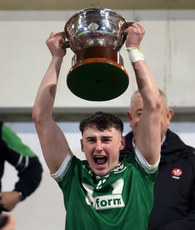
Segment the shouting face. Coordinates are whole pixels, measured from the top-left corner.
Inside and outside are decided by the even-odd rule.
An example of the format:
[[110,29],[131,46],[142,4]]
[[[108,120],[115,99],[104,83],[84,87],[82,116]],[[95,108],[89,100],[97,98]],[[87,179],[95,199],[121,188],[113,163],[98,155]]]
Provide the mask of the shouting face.
[[117,166],[119,158],[119,151],[123,149],[124,147],[125,142],[124,137],[121,136],[121,132],[116,129],[112,127],[103,131],[98,130],[96,127],[89,127],[85,129],[83,133],[83,137],[81,141],[81,146],[82,150],[85,154],[87,160],[91,168],[96,175],[100,176],[104,176]]

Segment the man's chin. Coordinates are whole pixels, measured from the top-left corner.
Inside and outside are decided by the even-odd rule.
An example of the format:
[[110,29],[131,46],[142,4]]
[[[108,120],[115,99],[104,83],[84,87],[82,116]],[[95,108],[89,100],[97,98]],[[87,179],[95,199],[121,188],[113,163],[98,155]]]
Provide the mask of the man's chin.
[[96,175],[102,177],[109,173],[109,172],[108,168],[102,167],[97,167],[99,166],[95,167],[95,169],[93,170]]

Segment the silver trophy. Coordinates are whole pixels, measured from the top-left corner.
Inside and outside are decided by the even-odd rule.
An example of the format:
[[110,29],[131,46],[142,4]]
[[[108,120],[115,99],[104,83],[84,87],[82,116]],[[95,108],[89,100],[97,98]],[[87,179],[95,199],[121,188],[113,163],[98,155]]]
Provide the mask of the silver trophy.
[[126,35],[123,31],[131,24],[126,22],[124,18],[115,12],[109,9],[97,8],[88,8],[79,11],[68,20],[64,29],[67,40],[64,42],[63,47],[66,48],[70,47],[75,54],[72,60],[72,67],[69,72],[67,78],[67,84],[72,93],[81,98],[92,101],[103,101],[110,100],[119,96],[127,89],[129,82],[128,74],[127,73],[123,66],[123,60],[118,51],[119,51],[125,41]]

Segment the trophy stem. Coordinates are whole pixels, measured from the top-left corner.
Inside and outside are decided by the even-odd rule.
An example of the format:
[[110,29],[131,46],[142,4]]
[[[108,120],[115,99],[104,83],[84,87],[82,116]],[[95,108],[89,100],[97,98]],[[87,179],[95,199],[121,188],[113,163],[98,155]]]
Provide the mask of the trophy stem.
[[93,58],[103,58],[117,62],[118,62],[117,58],[118,56],[117,51],[112,48],[108,47],[95,46],[91,47],[85,48],[76,52],[75,59],[73,59],[73,63],[72,64],[74,65],[79,62],[86,59]]

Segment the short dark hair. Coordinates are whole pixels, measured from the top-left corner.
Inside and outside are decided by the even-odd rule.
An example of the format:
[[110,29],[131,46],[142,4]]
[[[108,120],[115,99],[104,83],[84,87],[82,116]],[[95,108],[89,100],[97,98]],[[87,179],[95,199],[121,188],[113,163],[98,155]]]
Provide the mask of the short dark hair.
[[80,130],[83,135],[84,130],[89,127],[93,127],[95,126],[98,130],[103,131],[112,127],[113,127],[121,132],[122,135],[124,126],[122,120],[116,116],[112,114],[100,112],[95,112],[97,113],[93,114],[89,117],[85,119],[80,122]]

